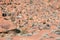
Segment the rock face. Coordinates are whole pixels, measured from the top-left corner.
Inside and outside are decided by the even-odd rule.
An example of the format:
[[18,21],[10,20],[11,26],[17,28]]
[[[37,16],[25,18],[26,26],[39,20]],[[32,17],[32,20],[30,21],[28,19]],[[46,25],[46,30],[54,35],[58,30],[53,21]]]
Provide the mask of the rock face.
[[2,32],[8,30],[15,29],[16,27],[13,23],[7,20],[5,20],[2,18],[0,18],[0,32]]
[[0,40],[60,40],[60,0],[0,0]]

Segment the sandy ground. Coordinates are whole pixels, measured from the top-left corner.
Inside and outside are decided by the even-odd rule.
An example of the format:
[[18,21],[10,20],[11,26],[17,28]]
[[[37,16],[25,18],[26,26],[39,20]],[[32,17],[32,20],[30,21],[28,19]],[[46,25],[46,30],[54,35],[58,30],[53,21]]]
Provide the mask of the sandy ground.
[[[0,40],[60,40],[60,0],[0,0]],[[13,31],[10,30],[15,29],[16,28],[18,29],[22,32],[18,33],[16,33]],[[2,32],[6,32],[4,31],[9,31],[9,32],[5,34],[5,33]]]

